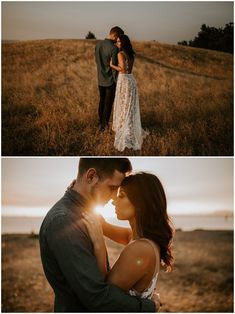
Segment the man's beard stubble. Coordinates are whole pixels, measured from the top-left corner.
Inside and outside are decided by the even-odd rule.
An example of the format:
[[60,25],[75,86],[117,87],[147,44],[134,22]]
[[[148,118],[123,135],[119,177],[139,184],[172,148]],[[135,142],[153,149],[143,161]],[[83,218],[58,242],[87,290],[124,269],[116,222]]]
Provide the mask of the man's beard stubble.
[[95,206],[100,205],[104,206],[104,204],[105,206],[104,201],[102,201],[102,199],[99,193],[98,194],[98,189],[99,183],[97,182],[92,188],[91,186],[90,196],[91,200],[94,204]]

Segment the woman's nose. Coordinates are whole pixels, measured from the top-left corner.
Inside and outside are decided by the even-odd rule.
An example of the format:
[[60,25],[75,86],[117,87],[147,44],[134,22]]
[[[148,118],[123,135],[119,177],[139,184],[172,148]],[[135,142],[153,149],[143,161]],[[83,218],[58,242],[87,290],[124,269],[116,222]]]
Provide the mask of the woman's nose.
[[118,199],[117,194],[115,194],[112,200],[112,204],[113,206],[117,206]]

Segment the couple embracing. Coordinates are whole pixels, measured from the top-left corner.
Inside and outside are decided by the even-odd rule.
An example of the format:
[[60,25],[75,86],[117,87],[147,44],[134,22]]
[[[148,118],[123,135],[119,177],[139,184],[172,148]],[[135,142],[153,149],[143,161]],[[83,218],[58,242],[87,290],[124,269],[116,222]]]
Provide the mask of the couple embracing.
[[[170,271],[173,263],[171,247],[173,231],[167,212],[166,198],[162,184],[155,175],[143,172],[135,174],[131,173],[132,166],[128,158],[80,158],[77,177],[67,190],[64,195],[52,208],[47,214],[41,226],[39,237],[42,262],[45,274],[55,293],[54,312],[157,312],[161,304],[158,296],[155,292],[156,284],[161,265]],[[131,228],[125,228],[110,224],[101,216],[93,214],[94,206],[106,204],[112,198],[117,218],[121,220],[128,220]],[[105,246],[104,235],[117,242],[126,245],[112,268],[109,267],[108,258],[108,253]]]
[[129,38],[120,27],[116,26],[110,30],[109,37],[98,43],[95,49],[95,56],[97,67],[98,81],[100,97],[99,106],[99,116],[100,130],[103,131],[109,126],[109,120],[111,115],[113,103],[114,103],[113,122],[112,129],[115,133],[114,147],[119,151],[124,151],[125,148],[140,150],[143,142],[144,137],[149,133],[142,129],[141,124],[138,91],[136,81],[132,73],[135,54]]

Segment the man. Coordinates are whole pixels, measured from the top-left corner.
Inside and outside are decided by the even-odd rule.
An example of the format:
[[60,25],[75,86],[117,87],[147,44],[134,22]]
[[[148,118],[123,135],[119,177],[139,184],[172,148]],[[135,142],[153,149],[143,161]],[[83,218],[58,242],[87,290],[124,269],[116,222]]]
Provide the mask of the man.
[[96,46],[95,51],[95,56],[97,67],[98,81],[100,97],[99,106],[99,116],[100,130],[104,131],[106,127],[108,127],[110,117],[113,103],[115,95],[116,83],[116,72],[113,71],[110,66],[110,61],[112,58],[112,63],[117,66],[117,57],[118,49],[115,45],[117,39],[120,34],[124,34],[124,31],[119,27],[115,25],[110,31],[108,38],[99,42]]
[[52,208],[46,216],[42,224],[39,235],[41,257],[44,270],[46,276],[55,293],[55,299],[54,308],[55,312],[155,312],[155,304],[150,300],[141,299],[136,297],[132,297],[121,289],[110,284],[104,281],[102,275],[99,270],[94,254],[91,240],[85,227],[81,220],[81,214],[96,204],[105,204],[112,198],[116,196],[117,190],[125,176],[131,169],[131,164],[128,158],[80,158],[78,174],[75,184],[67,190],[65,194]]

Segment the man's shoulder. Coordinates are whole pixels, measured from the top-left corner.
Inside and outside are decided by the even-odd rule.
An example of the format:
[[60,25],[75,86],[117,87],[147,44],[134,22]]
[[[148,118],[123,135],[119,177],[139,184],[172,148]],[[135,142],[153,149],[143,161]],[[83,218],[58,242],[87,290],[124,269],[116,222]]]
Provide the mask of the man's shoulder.
[[62,222],[66,223],[65,222],[69,217],[68,213],[69,213],[64,203],[64,197],[63,197],[58,201],[53,205],[53,206],[47,213],[44,219],[42,224],[42,228],[46,229],[52,224],[60,223]]
[[63,203],[57,202],[49,211],[45,217],[41,226],[40,231],[41,238],[45,237],[49,239],[55,239],[59,240],[67,237],[71,237],[71,239],[75,237],[79,237],[84,231],[84,227],[81,223],[81,220],[77,217],[69,210],[65,210]]
[[108,39],[105,39],[100,41],[96,44],[97,49],[98,48],[103,47],[107,47],[113,49],[117,49],[117,48],[112,41]]

